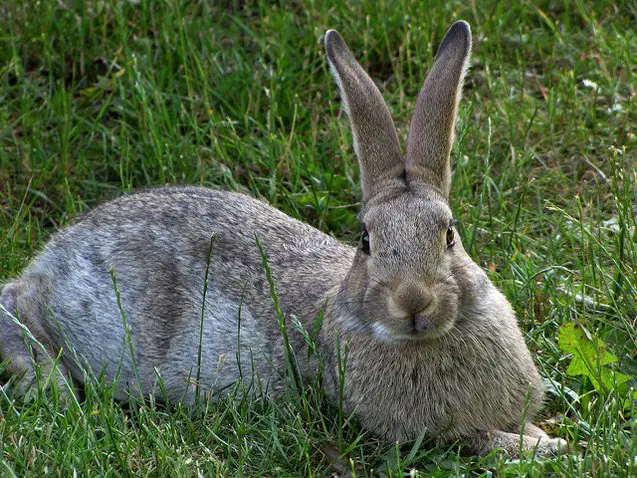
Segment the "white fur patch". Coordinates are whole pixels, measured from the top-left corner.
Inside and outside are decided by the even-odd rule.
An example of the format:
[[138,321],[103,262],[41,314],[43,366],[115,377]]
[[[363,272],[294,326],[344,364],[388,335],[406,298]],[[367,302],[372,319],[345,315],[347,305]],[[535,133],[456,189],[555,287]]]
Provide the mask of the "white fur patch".
[[387,296],[387,309],[391,317],[400,318],[409,315],[397,305],[390,293]]
[[374,322],[372,325],[373,332],[375,337],[379,340],[385,342],[390,342],[395,340],[393,335],[388,328],[379,322]]

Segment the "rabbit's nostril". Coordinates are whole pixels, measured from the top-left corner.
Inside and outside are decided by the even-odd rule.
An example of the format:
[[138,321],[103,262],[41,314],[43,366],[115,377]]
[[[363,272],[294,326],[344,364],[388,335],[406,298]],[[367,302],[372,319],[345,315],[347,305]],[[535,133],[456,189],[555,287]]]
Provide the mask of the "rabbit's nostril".
[[414,329],[418,332],[426,332],[431,330],[435,327],[431,320],[426,316],[421,314],[417,314],[413,316],[413,325]]

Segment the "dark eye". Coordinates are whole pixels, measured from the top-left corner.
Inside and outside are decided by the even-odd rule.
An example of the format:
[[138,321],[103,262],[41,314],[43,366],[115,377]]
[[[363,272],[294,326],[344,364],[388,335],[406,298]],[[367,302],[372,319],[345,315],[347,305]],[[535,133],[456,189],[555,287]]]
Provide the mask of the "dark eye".
[[364,253],[368,255],[370,254],[370,239],[368,231],[364,229],[361,235],[361,248]]
[[453,227],[455,224],[455,220],[451,218],[446,234],[446,240],[447,248],[452,248],[455,244],[455,236],[454,232]]

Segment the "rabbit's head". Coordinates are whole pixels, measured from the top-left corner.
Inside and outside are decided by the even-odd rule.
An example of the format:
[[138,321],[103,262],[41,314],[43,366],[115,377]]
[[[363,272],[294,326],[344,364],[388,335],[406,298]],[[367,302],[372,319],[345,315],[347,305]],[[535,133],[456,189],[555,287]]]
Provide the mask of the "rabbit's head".
[[356,61],[340,35],[332,30],[327,32],[325,40],[328,59],[352,127],[356,154],[359,160],[362,192],[362,206],[360,217],[363,230],[352,268],[342,286],[337,300],[342,328],[371,330],[382,341],[420,340],[440,337],[452,328],[457,318],[463,280],[457,276],[462,263],[470,261],[460,244],[449,204],[450,180],[450,153],[463,80],[468,64],[471,45],[471,35],[468,23],[458,21],[450,28],[440,46],[432,67],[418,98],[408,137],[406,159],[402,155],[398,136],[388,108],[376,86]]

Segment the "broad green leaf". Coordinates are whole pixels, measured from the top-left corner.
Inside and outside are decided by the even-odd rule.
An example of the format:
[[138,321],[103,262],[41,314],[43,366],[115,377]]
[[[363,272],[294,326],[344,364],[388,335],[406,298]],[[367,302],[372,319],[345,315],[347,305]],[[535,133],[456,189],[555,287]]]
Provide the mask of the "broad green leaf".
[[617,362],[618,358],[608,350],[608,345],[598,338],[593,336],[580,325],[573,323],[562,325],[558,332],[558,344],[561,350],[574,356],[566,372],[570,376],[584,375],[588,377],[597,391],[615,389],[624,394],[627,390],[626,383],[631,377],[604,366]]
[[558,334],[558,342],[560,349],[564,352],[570,353],[589,362],[601,365],[606,365],[617,361],[617,357],[607,350],[607,344],[592,335],[578,324],[572,323],[568,323],[560,327]]

